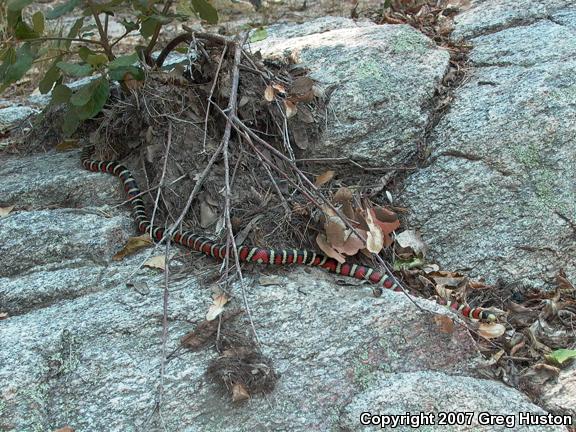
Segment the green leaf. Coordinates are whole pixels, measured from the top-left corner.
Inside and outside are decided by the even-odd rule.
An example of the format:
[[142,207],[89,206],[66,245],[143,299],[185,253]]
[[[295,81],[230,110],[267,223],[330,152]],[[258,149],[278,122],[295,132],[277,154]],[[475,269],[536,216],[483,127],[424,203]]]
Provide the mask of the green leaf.
[[44,16],[42,12],[41,11],[37,11],[32,17],[32,19],[34,31],[40,35],[44,32],[45,24]]
[[134,54],[128,55],[120,56],[110,62],[109,67],[111,69],[113,69],[121,67],[131,66],[138,62],[139,58],[137,54],[133,53]]
[[81,17],[76,20],[74,24],[71,28],[67,36],[69,38],[75,38],[77,37],[79,32],[83,25],[84,17]]
[[164,25],[169,23],[173,21],[173,19],[175,18],[160,14],[153,14],[151,17],[156,20],[156,22],[160,24],[160,25]]
[[55,7],[46,13],[46,19],[51,20],[56,19],[67,13],[71,12],[79,5],[81,0],[69,0],[68,2]]
[[192,5],[194,9],[198,14],[200,18],[206,21],[210,24],[214,24],[218,23],[218,14],[216,9],[209,3],[205,0],[191,0]]
[[43,78],[40,82],[38,86],[41,94],[47,94],[52,88],[56,82],[61,76],[57,64],[61,60],[61,56],[60,56],[54,60],[51,66],[47,71]]
[[81,59],[85,62],[87,62],[88,56],[96,54],[96,52],[85,46],[81,46],[79,49],[78,53]]
[[16,25],[14,29],[14,34],[18,40],[36,39],[40,36],[37,32],[24,21],[19,21]]
[[93,94],[95,87],[95,82],[97,81],[93,81],[81,87],[71,96],[69,101],[71,105],[79,107],[86,105],[90,101],[93,96]]
[[249,39],[249,42],[253,43],[266,39],[268,36],[266,28],[262,27],[257,28],[252,34]]
[[125,28],[127,32],[129,32],[137,30],[139,27],[137,23],[123,19],[121,22],[121,23]]
[[420,267],[425,263],[423,259],[415,257],[414,258],[407,260],[403,260],[399,259],[395,260],[393,266],[394,270],[398,271],[403,270],[407,270]]
[[108,81],[102,78],[94,81],[90,84],[91,90],[90,89],[91,95],[87,103],[77,109],[76,113],[81,120],[89,119],[97,115],[101,110],[105,104],[108,98],[110,90]]
[[57,67],[64,72],[69,75],[76,77],[84,77],[89,75],[93,72],[93,68],[87,64],[82,65],[63,62],[62,61],[57,63]]
[[566,349],[558,349],[545,356],[546,360],[553,363],[561,365],[568,360],[576,357],[576,350]]
[[65,85],[61,84],[57,84],[54,88],[52,92],[51,104],[56,105],[61,103],[68,102],[72,94],[72,90]]
[[80,119],[73,109],[69,107],[69,109],[65,116],[64,115],[64,120],[62,126],[63,133],[67,137],[71,136],[77,129],[80,123]]
[[31,51],[29,43],[24,43],[16,52],[13,48],[9,48],[4,55],[4,60],[0,68],[0,82],[6,86],[19,80],[31,67],[35,56]]
[[8,0],[7,5],[7,9],[10,11],[20,11],[27,6],[33,2],[33,0]]
[[158,23],[153,17],[148,17],[141,23],[140,30],[140,34],[146,39],[150,37],[154,32]]
[[108,63],[108,59],[106,55],[102,54],[88,54],[86,62],[92,66],[92,67],[97,68],[101,65]]
[[109,79],[117,81],[122,81],[127,73],[131,74],[133,78],[139,81],[143,81],[145,77],[143,69],[133,66],[125,66],[112,69],[109,70]]

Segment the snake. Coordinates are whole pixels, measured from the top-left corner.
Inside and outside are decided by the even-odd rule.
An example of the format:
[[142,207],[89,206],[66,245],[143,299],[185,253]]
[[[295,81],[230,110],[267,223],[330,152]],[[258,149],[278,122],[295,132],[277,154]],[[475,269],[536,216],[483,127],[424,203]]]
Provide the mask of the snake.
[[[333,258],[305,249],[276,249],[242,245],[236,248],[236,254],[240,262],[275,265],[288,265],[292,264],[319,267],[329,272],[366,281],[389,290],[400,292],[404,291],[392,276],[385,272],[381,272],[368,266],[358,264],[342,263]],[[141,196],[141,192],[130,170],[124,165],[117,161],[96,160],[91,158],[95,146],[86,146],[82,149],[80,158],[83,168],[90,171],[111,174],[117,177],[122,181],[125,194],[131,206],[138,231],[144,234],[148,234],[155,241],[162,241],[167,233],[165,228],[158,226],[153,226],[146,213],[145,203]],[[190,231],[177,230],[172,232],[170,239],[176,243],[190,249],[219,260],[225,259],[231,250],[225,244],[219,243]],[[466,304],[442,298],[435,298],[436,303],[447,307],[474,321],[482,320],[491,322],[496,319],[492,313],[480,307],[473,308]]]

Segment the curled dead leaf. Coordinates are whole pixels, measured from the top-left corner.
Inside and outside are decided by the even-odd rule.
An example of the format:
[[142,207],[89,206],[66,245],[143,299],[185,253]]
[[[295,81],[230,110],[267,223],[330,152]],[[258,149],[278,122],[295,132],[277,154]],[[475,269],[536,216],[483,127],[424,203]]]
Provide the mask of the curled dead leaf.
[[315,182],[315,186],[319,187],[327,183],[333,179],[335,175],[335,171],[331,170],[328,170],[316,177]]
[[225,294],[220,294],[213,297],[213,302],[210,306],[206,315],[206,320],[211,321],[218,317],[223,311],[225,305],[229,302],[230,298]]
[[346,261],[344,256],[338,252],[329,244],[325,235],[321,233],[319,233],[316,238],[316,241],[320,249],[329,257],[336,259],[339,263],[343,263]]
[[327,241],[331,246],[342,246],[346,239],[346,230],[344,222],[337,216],[329,217],[324,227]]
[[286,112],[286,117],[289,118],[293,117],[298,111],[298,109],[295,103],[291,101],[285,99],[284,103]]
[[499,337],[503,335],[506,330],[505,326],[499,323],[485,323],[483,322],[479,324],[478,333],[482,336],[487,339],[494,339]]
[[374,221],[373,213],[367,210],[365,219],[369,229],[368,230],[366,240],[366,249],[372,253],[379,253],[383,249],[384,245],[384,236],[382,231],[378,225]]
[[143,234],[136,237],[130,237],[127,242],[122,249],[113,256],[112,259],[118,261],[123,259],[127,256],[131,255],[144,248],[148,247],[154,243],[148,234]]
[[273,87],[269,85],[268,85],[265,90],[264,93],[264,99],[269,102],[271,102],[274,100],[275,96],[275,91]]
[[234,383],[232,386],[232,401],[235,402],[240,402],[246,400],[250,398],[249,392],[248,391],[244,385],[239,383]]
[[346,187],[342,187],[338,189],[338,191],[334,194],[333,201],[336,203],[341,203],[350,202],[352,199],[353,195],[350,189]]
[[0,218],[3,218],[7,216],[13,210],[15,206],[11,205],[13,206],[4,207],[0,207]]
[[413,230],[406,230],[401,233],[396,235],[396,242],[401,248],[410,250],[412,254],[418,256],[425,257],[426,252],[427,248],[425,244],[422,240],[420,234]]
[[148,258],[144,264],[144,266],[146,266],[152,268],[161,269],[159,270],[165,271],[166,263],[166,258],[163,254],[159,256],[155,256]]

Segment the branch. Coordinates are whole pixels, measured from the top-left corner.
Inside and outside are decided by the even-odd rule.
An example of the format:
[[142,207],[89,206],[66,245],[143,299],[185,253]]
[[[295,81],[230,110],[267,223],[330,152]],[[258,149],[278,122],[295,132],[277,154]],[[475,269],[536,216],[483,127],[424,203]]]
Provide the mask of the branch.
[[108,36],[100,20],[99,15],[92,0],[86,0],[91,10],[93,16],[100,35],[101,40],[101,44],[107,56],[110,61],[114,60],[114,56],[111,50],[108,40]]

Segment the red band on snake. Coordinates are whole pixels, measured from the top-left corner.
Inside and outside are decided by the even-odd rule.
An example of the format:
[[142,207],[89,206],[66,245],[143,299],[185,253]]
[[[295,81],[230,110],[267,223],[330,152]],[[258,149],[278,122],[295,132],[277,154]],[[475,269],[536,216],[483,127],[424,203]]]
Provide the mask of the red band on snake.
[[[364,265],[342,263],[312,251],[301,249],[276,249],[242,246],[237,249],[239,262],[248,262],[279,265],[296,264],[320,267],[330,272],[363,280],[394,291],[402,291],[401,287],[396,284],[391,276]],[[152,225],[145,212],[145,204],[140,195],[140,189],[128,168],[116,161],[102,161],[90,159],[94,147],[89,146],[84,148],[81,154],[81,162],[84,168],[90,171],[108,173],[119,177],[123,183],[124,189],[132,208],[138,230],[142,233],[149,233],[152,238],[157,241],[162,240],[165,234],[164,228]],[[173,232],[171,240],[176,243],[217,259],[224,259],[228,253],[226,245],[218,243],[189,231],[178,231]],[[491,321],[495,320],[495,316],[482,308],[472,308],[467,305],[444,299],[436,299],[437,303],[448,307],[471,319]]]

